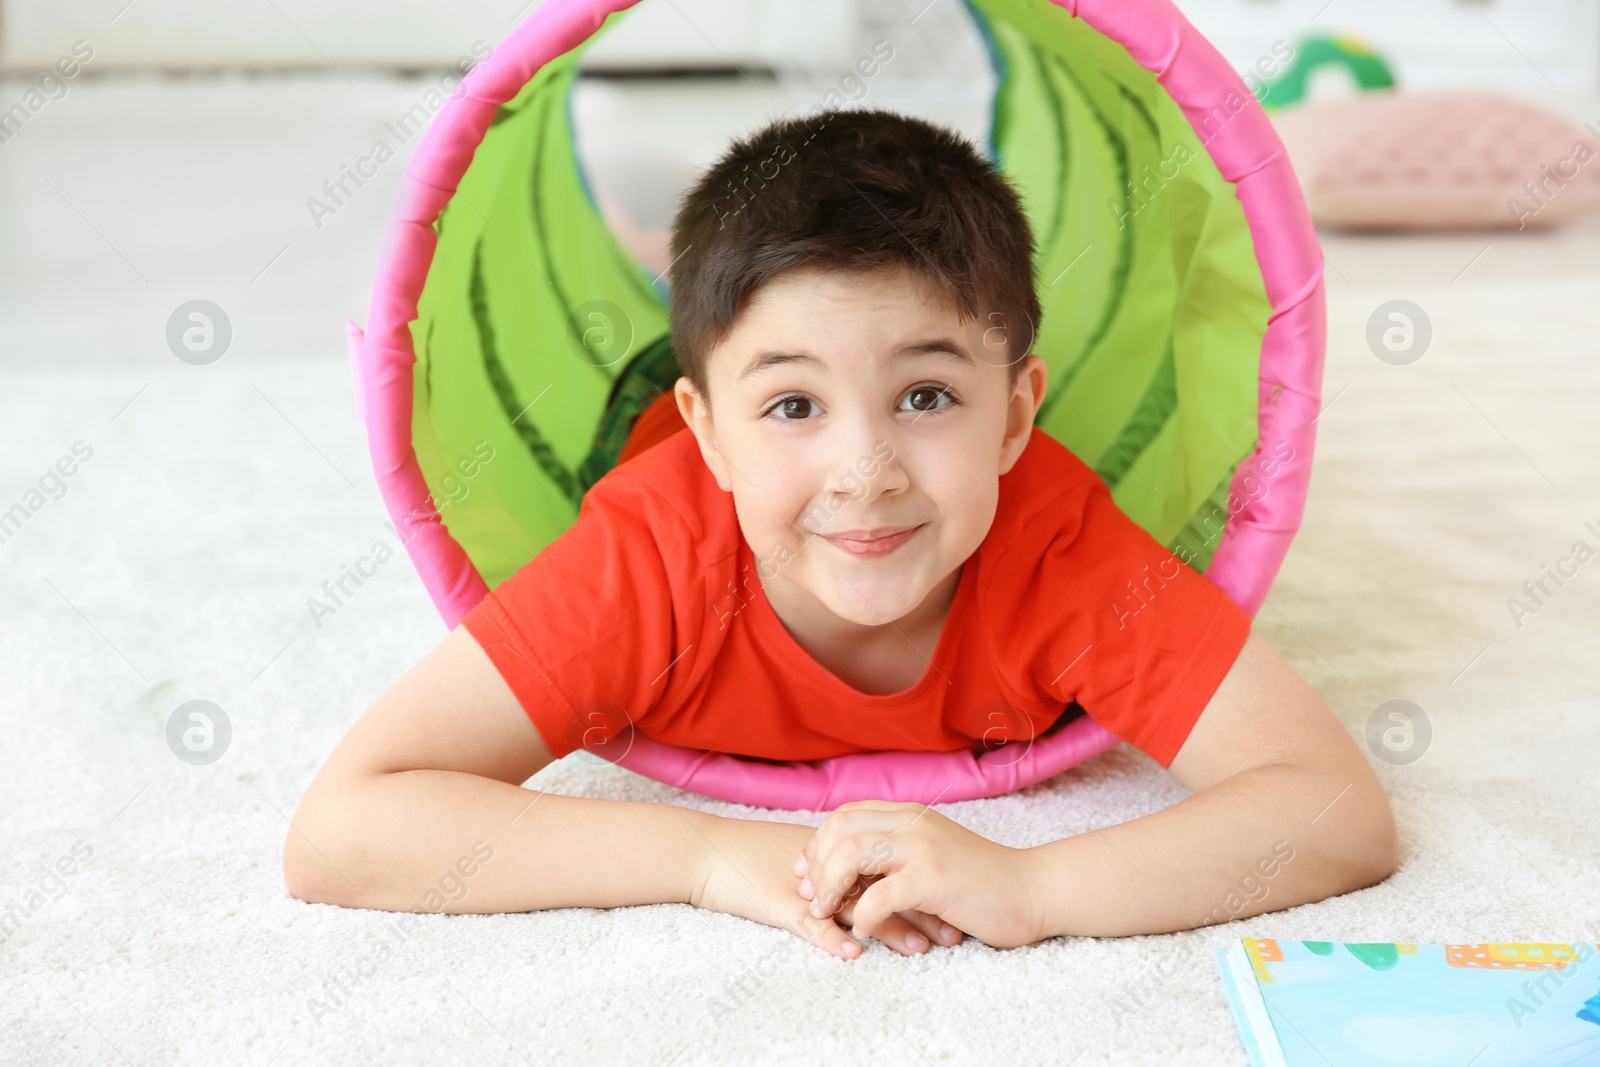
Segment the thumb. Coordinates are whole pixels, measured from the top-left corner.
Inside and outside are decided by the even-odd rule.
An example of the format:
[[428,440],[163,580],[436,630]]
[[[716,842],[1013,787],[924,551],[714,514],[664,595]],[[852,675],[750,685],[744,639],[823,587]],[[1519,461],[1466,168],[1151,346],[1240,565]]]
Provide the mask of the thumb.
[[845,959],[860,958],[865,947],[850,935],[832,916],[818,918],[811,914],[809,903],[796,898],[790,919],[782,925],[802,939],[827,951],[832,955]]
[[861,894],[854,907],[852,933],[861,938],[873,936],[879,925],[895,913],[920,912],[938,914],[921,890],[920,884],[912,871],[903,869],[892,874],[879,878]]

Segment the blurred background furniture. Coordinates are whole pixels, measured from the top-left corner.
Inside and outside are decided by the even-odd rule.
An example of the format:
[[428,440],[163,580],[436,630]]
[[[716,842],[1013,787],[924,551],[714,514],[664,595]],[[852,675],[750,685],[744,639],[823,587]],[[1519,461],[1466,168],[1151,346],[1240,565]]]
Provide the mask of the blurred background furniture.
[[[427,68],[451,63],[476,39],[493,42],[536,5],[515,0],[341,0],[279,0],[221,5],[213,0],[6,0],[0,62],[13,69],[48,67],[71,41],[82,38],[95,45],[102,68],[199,69],[322,65]],[[1589,0],[1210,0],[1179,0],[1177,5],[1238,69],[1247,69],[1277,41],[1309,32],[1358,32],[1384,48],[1406,84],[1419,88],[1470,84],[1479,88],[1585,90],[1600,88],[1600,6]],[[796,58],[825,67],[849,63],[849,26],[901,18],[906,5],[883,0],[645,0],[627,26],[588,58],[587,70],[612,72],[744,70],[748,73],[793,64]],[[951,16],[961,0],[935,0],[916,23]]]

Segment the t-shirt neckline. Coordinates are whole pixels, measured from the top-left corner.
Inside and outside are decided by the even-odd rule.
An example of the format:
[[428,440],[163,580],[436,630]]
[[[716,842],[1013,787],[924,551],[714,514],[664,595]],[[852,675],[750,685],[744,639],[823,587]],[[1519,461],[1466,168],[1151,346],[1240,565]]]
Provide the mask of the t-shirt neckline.
[[[975,551],[963,564],[957,590],[945,619],[933,654],[921,677],[906,689],[886,694],[867,694],[854,687],[817,661],[789,632],[768,600],[757,576],[750,609],[762,639],[771,641],[778,654],[776,659],[842,699],[868,707],[890,708],[919,701],[936,684],[950,684],[946,670],[959,634],[966,625],[967,604],[972,598],[977,576],[979,553]],[[741,569],[755,566],[754,555],[741,533],[739,537],[738,561]]]

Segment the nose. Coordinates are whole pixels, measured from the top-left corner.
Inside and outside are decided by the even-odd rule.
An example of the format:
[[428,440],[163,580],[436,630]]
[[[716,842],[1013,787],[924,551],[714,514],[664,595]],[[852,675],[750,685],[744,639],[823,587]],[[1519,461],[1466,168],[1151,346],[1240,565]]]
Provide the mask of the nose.
[[839,507],[846,503],[871,504],[881,496],[898,494],[909,486],[910,479],[892,431],[892,419],[880,421],[862,415],[850,422],[850,431],[839,435],[831,451],[826,490],[830,501]]

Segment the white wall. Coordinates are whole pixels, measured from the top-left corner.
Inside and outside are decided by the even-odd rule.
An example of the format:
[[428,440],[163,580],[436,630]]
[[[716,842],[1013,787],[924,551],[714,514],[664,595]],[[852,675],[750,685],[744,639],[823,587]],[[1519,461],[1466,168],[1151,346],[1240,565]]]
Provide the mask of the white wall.
[[[470,52],[475,41],[495,43],[542,0],[125,0],[0,0],[0,62],[14,69],[52,65],[79,39],[94,47],[94,68],[285,66],[447,66]],[[1271,51],[1272,43],[1315,32],[1355,32],[1391,58],[1404,86],[1422,89],[1444,86],[1600,92],[1600,1],[1588,0],[1176,0],[1178,6],[1240,70]],[[904,25],[915,15],[919,31],[938,16],[956,18],[961,0],[956,0],[822,0],[643,0],[623,26],[590,54],[587,68],[819,66],[849,65],[862,25]]]
[[[79,39],[92,45],[99,69],[139,67],[202,68],[253,66],[446,66],[470,51],[474,41],[497,42],[543,0],[168,0],[4,0],[3,62],[11,69],[50,66]],[[762,65],[761,3],[744,0],[646,0],[608,40],[600,63],[699,66]],[[792,0],[804,4],[813,16],[783,27],[789,47],[804,47],[808,32],[825,43],[829,26],[846,0]]]
[[1414,89],[1461,88],[1574,92],[1600,92],[1600,4],[1592,0],[1249,0],[1175,0],[1179,9],[1241,71],[1269,52],[1275,40],[1293,41],[1307,34],[1356,33],[1387,58],[1401,87]]
[[416,0],[127,0],[4,0],[4,57],[8,67],[50,65],[77,40],[87,41],[95,51],[94,64],[102,69],[131,66],[202,68],[251,65],[449,64],[479,37],[492,43],[506,34],[514,8],[507,0],[451,0],[445,3]]

